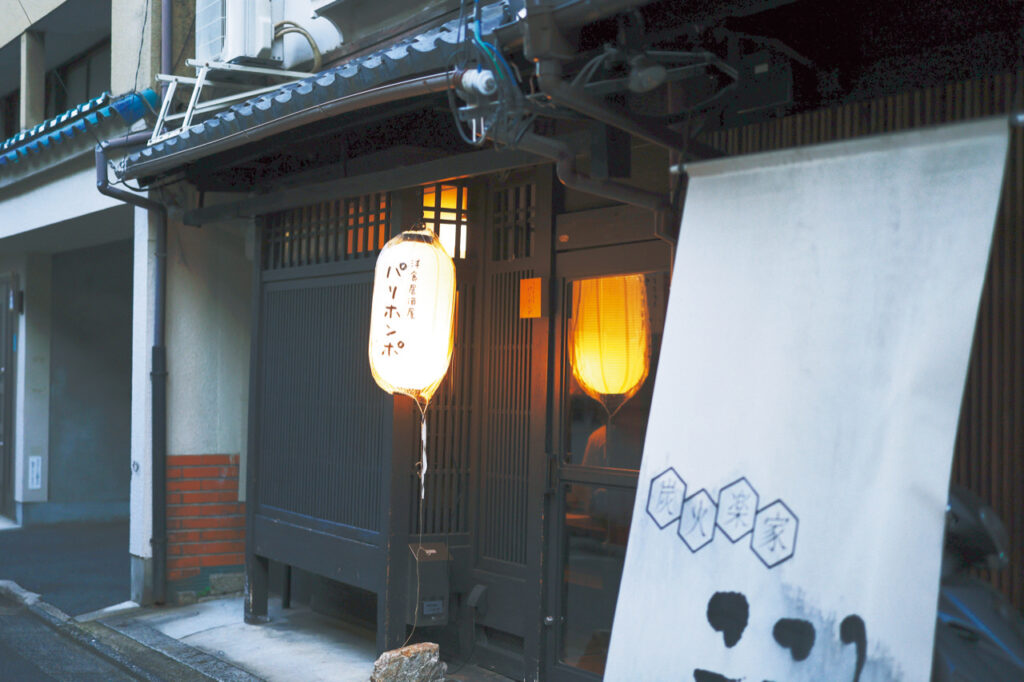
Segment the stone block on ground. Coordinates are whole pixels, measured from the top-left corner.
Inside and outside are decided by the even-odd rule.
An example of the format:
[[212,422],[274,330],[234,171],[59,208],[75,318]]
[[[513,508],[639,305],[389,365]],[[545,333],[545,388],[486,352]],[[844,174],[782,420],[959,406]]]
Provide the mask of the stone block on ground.
[[197,593],[194,591],[177,591],[174,595],[174,603],[177,605],[191,605],[197,603],[198,599]]
[[435,643],[418,643],[397,649],[384,652],[375,663],[370,682],[445,682],[447,666],[439,658],[439,646]]
[[212,594],[224,594],[242,591],[244,587],[244,573],[239,572],[237,573],[219,573],[210,575],[210,589]]

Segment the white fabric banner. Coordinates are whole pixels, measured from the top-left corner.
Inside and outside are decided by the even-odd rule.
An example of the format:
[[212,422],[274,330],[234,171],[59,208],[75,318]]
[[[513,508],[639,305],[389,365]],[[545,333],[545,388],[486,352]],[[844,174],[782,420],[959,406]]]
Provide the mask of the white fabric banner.
[[999,197],[1008,137],[1005,120],[987,121],[692,165],[634,512],[606,670],[607,681],[926,681],[931,667],[944,516],[954,442],[972,338]]

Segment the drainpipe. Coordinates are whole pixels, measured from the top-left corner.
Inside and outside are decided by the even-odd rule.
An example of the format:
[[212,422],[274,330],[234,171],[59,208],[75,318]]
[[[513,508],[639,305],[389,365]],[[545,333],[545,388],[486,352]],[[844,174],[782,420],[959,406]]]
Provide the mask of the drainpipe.
[[157,219],[153,325],[152,365],[151,372],[152,394],[151,412],[152,424],[152,535],[151,542],[153,558],[153,598],[157,604],[166,602],[166,554],[167,550],[166,515],[167,377],[165,337],[167,207],[158,201],[110,186],[107,171],[107,150],[143,145],[148,140],[153,131],[144,131],[102,142],[95,147],[96,185],[100,193],[132,205],[146,209]]

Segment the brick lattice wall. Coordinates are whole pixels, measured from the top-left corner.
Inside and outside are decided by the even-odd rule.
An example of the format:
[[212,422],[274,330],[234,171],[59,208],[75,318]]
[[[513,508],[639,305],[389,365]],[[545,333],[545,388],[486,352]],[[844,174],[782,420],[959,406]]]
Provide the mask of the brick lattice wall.
[[209,572],[220,572],[244,565],[245,504],[238,501],[238,455],[213,454],[209,455],[168,455],[167,460],[168,566],[168,580],[172,582],[192,579]]

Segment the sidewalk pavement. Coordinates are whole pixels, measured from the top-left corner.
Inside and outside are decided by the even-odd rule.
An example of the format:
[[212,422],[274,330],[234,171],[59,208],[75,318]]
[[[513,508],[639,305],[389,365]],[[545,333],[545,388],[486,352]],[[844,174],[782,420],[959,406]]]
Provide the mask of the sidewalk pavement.
[[[39,617],[81,646],[88,647],[137,678],[147,680],[219,680],[227,682],[276,681],[328,682],[366,682],[370,677],[376,657],[374,632],[314,612],[303,606],[282,610],[279,599],[270,599],[270,622],[258,626],[243,623],[243,598],[239,595],[208,600],[187,606],[165,607],[143,607],[127,602],[72,618],[9,581],[0,581],[0,592],[29,604]],[[448,680],[509,682],[505,678],[472,666],[458,667],[457,674],[449,675]]]
[[244,679],[229,675],[217,662],[227,663],[258,678],[272,681],[301,680],[312,682],[367,682],[376,659],[374,634],[304,608],[280,609],[280,600],[272,599],[270,603],[270,622],[260,625],[245,624],[243,617],[243,597],[235,596],[200,602],[189,606],[138,608],[86,615],[78,619],[100,624],[186,664],[194,664],[201,672],[217,679]]

